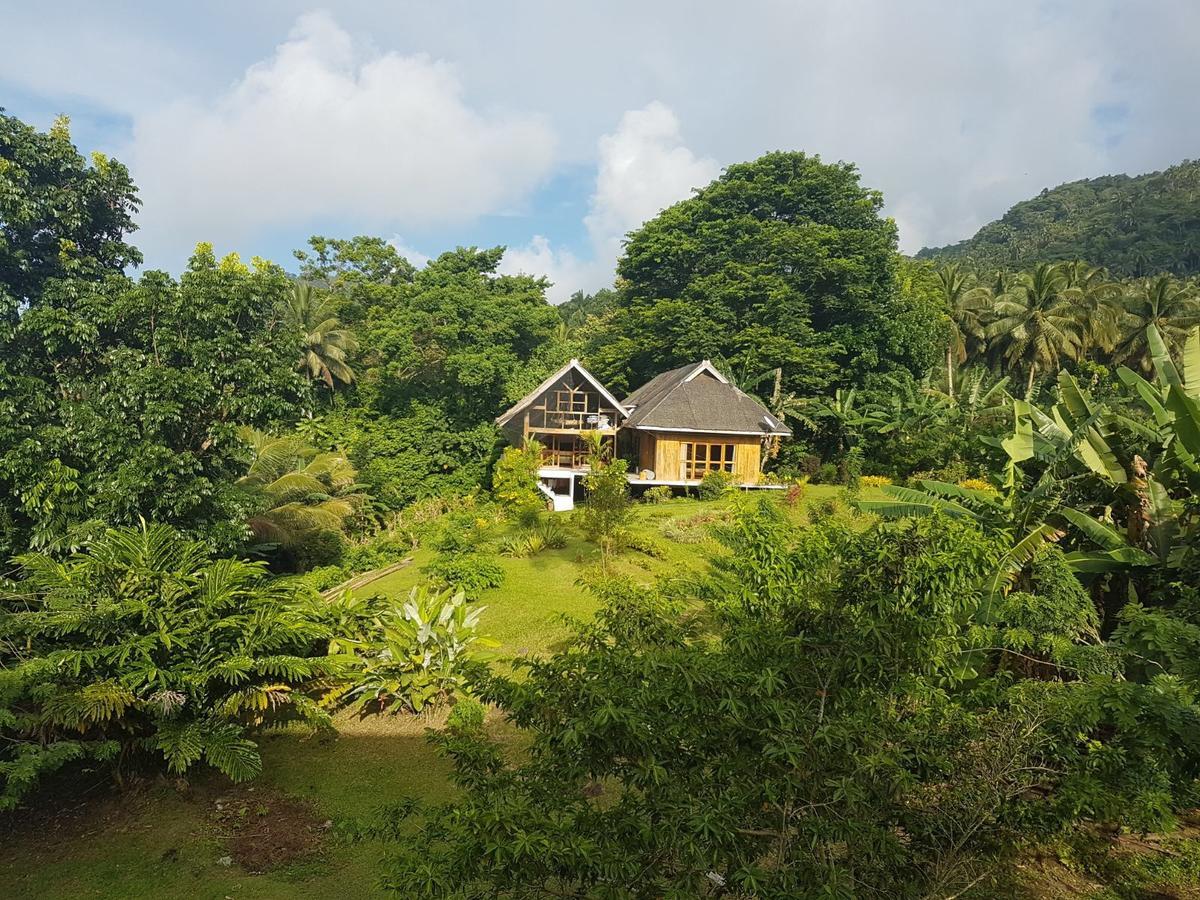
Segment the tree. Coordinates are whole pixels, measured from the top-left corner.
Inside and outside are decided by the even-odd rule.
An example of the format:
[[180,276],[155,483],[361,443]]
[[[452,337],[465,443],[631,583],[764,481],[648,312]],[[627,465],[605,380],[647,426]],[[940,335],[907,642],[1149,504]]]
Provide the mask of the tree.
[[1113,360],[1147,373],[1153,369],[1153,360],[1147,336],[1148,329],[1153,325],[1171,348],[1178,348],[1192,327],[1200,323],[1200,301],[1194,285],[1180,282],[1166,275],[1151,279],[1142,279],[1127,287],[1118,298],[1119,322],[1124,335],[1114,348]]
[[0,597],[0,809],[13,807],[43,776],[76,760],[92,758],[127,773],[148,760],[182,775],[203,761],[237,781],[254,777],[262,769],[253,729],[298,719],[326,728],[329,719],[304,690],[312,680],[338,672],[339,660],[313,651],[327,642],[330,634],[304,610],[309,598],[299,583],[269,580],[263,565],[232,559],[210,561],[205,543],[187,540],[166,525],[145,525],[104,531],[83,550],[62,560],[40,553],[21,555],[16,589]]
[[92,155],[90,167],[71,142],[66,116],[58,118],[47,134],[43,133],[4,113],[0,107],[0,320],[12,323],[20,308],[36,304],[47,282],[60,277],[96,281],[141,262],[141,255],[125,239],[135,228],[132,216],[138,207],[137,193],[125,166],[98,153]]
[[232,255],[218,262],[209,245],[200,245],[178,282],[161,272],[148,272],[137,281],[115,274],[98,281],[56,277],[45,284],[40,297],[22,309],[17,327],[8,333],[1,364],[12,377],[0,398],[8,415],[0,423],[0,550],[6,555],[34,546],[67,549],[79,543],[71,531],[83,523],[134,524],[142,517],[173,525],[228,551],[241,546],[245,536],[244,496],[233,484],[243,469],[245,449],[235,434],[239,425],[266,427],[295,421],[311,400],[307,384],[295,370],[299,340],[282,324],[289,282],[280,269],[258,260],[252,271]]
[[340,533],[365,498],[358,490],[355,469],[343,455],[335,452],[319,452],[297,435],[273,436],[246,426],[238,433],[256,454],[248,471],[237,483],[255,494],[257,508],[246,523],[259,544],[276,545],[285,550],[294,550],[310,539],[315,532],[328,531]]
[[629,484],[626,475],[627,464],[624,459],[612,458],[599,433],[586,434],[589,445],[589,470],[582,480],[588,496],[581,512],[580,521],[585,537],[599,545],[604,564],[623,538],[630,514]]
[[823,393],[835,385],[853,385],[867,373],[899,366],[922,372],[940,350],[938,312],[933,299],[900,288],[895,223],[880,216],[882,195],[861,185],[853,164],[828,164],[802,153],[772,153],[752,162],[734,165],[691,198],[666,209],[630,236],[619,264],[616,304],[607,334],[598,335],[586,358],[591,369],[617,389],[629,389],[670,367],[703,358],[725,359],[735,371],[783,370],[786,389],[805,396]]
[[320,378],[332,390],[335,379],[347,385],[354,380],[354,374],[347,361],[349,355],[358,350],[359,344],[352,331],[342,328],[334,312],[335,303],[332,297],[318,295],[309,284],[295,283],[287,307],[287,325],[301,335],[302,352],[297,367],[312,379]]
[[1086,333],[1081,309],[1076,296],[1070,293],[1065,272],[1060,266],[1042,263],[1031,272],[1018,274],[1008,292],[996,298],[994,309],[995,318],[985,329],[985,336],[995,344],[997,352],[1008,365],[1025,369],[1027,373],[1027,393],[1031,390],[1037,371],[1055,371],[1063,360],[1079,359],[1085,351]]
[[972,276],[963,272],[956,263],[940,266],[937,271],[941,298],[950,320],[950,340],[946,353],[946,364],[948,392],[954,395],[954,366],[965,362],[970,352],[979,349],[984,339],[985,318],[991,307],[990,297],[986,290],[975,283]]

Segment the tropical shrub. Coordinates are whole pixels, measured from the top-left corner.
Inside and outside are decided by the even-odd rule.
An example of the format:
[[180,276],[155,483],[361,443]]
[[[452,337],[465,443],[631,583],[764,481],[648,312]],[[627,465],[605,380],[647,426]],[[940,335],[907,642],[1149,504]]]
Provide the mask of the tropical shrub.
[[329,631],[306,611],[307,589],[294,580],[270,580],[262,564],[231,559],[209,560],[205,543],[185,539],[167,525],[107,530],[82,550],[60,561],[38,552],[18,557],[18,581],[0,603],[0,807],[12,807],[43,775],[85,756],[114,766],[120,774],[143,762],[156,762],[181,775],[203,761],[236,781],[257,776],[262,763],[252,736],[255,728],[296,718],[323,727],[329,720],[306,693],[310,682],[339,672],[339,660],[323,655]]
[[538,487],[538,473],[541,463],[541,446],[535,441],[529,441],[524,448],[508,447],[503,451],[493,470],[492,481],[493,494],[509,517],[516,519],[526,510],[542,511],[546,507],[546,499]]
[[841,482],[841,479],[838,467],[835,463],[829,462],[820,465],[813,479],[815,483],[824,484],[837,484]]
[[860,479],[861,486],[866,487],[873,487],[877,488],[894,483],[890,477],[883,475],[863,475]]
[[673,492],[670,486],[666,485],[658,485],[646,489],[642,495],[643,502],[650,504],[659,504],[673,499]]
[[325,703],[336,708],[352,708],[362,715],[376,714],[417,713],[453,700],[463,689],[471,664],[470,653],[491,644],[477,632],[478,619],[486,607],[468,607],[464,593],[413,588],[406,601],[398,604],[379,597],[353,611],[356,633],[352,650],[356,661],[342,684],[326,696]]
[[481,703],[468,695],[459,697],[453,706],[447,718],[446,725],[448,729],[464,733],[475,734],[482,730],[486,714],[486,709]]
[[699,500],[710,501],[720,499],[729,491],[733,483],[732,476],[722,472],[709,472],[702,479],[697,489]]
[[804,500],[804,493],[808,491],[809,483],[809,475],[800,475],[800,477],[787,485],[787,492],[784,496],[784,502],[789,506],[795,506]]
[[476,599],[483,591],[498,587],[504,581],[504,569],[494,557],[487,553],[472,552],[457,554],[440,554],[424,567],[423,571],[430,576],[432,584],[440,589],[459,591],[470,599]]
[[1167,674],[1126,680],[1144,650],[1152,668],[1188,646],[1200,628],[1167,642],[1135,639],[1135,631],[1108,645],[1099,639],[1096,614],[1058,551],[1044,547],[1034,555],[1023,597],[993,606],[988,582],[1008,546],[970,521],[941,515],[868,525],[832,519],[798,530],[774,504],[762,503],[718,533],[727,550],[701,585],[707,608],[699,619],[686,616],[683,603],[633,585],[602,581],[595,585],[603,603],[594,623],[581,628],[571,646],[547,659],[522,659],[516,677],[492,675],[482,689],[533,740],[529,753],[514,761],[486,736],[446,732],[435,740],[455,766],[463,797],[427,811],[390,858],[384,884],[396,893],[533,896],[570,886],[572,895],[709,896],[722,889],[748,896],[869,896],[909,898],[999,893],[1003,868],[1021,843],[1077,827],[1081,817],[1139,828],[1168,826],[1173,806],[1190,801],[1200,759],[1193,739],[1200,717],[1194,693]]
[[319,564],[337,559],[341,550],[340,537],[347,521],[367,498],[358,490],[356,471],[344,455],[333,452],[320,452],[299,435],[272,436],[251,428],[242,428],[239,433],[255,454],[249,470],[238,482],[252,496],[256,509],[247,522],[250,531],[262,550],[278,547],[291,554],[293,561],[302,565],[311,560]]

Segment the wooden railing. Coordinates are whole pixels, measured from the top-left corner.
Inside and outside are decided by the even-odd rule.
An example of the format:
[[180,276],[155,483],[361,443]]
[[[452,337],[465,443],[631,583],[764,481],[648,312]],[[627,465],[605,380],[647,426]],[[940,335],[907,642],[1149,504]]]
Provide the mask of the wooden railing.
[[586,449],[558,450],[546,448],[542,450],[542,465],[568,469],[588,469],[588,453]]
[[587,431],[591,430],[608,431],[615,428],[617,420],[617,410],[603,407],[597,411],[589,412],[570,412],[535,408],[529,410],[528,429],[534,431],[556,430],[563,431]]

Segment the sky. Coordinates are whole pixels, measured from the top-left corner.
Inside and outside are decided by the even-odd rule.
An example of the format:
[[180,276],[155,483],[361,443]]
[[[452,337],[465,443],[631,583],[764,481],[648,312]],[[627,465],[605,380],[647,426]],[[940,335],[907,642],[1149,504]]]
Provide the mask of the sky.
[[296,268],[291,252],[312,236],[382,235],[416,264],[458,245],[507,246],[501,269],[548,276],[553,300],[610,285],[624,234],[737,163],[773,150],[798,150],[858,165],[865,185],[882,191],[905,252],[964,239],[1014,203],[1062,182],[1116,172],[1141,173],[1200,156],[1200,68],[1193,59],[1200,9],[1196,0],[826,0],[740,0],[736,3],[701,0],[476,0],[348,0],[323,7],[280,0],[163,3],[0,0],[0,108],[42,128],[65,113],[81,151],[101,150],[129,165],[143,202],[134,239],[150,267],[179,272],[197,241]]

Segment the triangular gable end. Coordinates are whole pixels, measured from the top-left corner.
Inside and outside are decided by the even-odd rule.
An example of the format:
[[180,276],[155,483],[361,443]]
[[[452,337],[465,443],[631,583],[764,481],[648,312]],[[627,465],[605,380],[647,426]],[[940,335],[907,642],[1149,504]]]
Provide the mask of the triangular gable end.
[[717,370],[710,360],[704,359],[695,369],[684,378],[682,383],[686,383],[691,381],[702,374],[709,374],[723,384],[729,384],[728,379]]
[[532,391],[526,395],[508,410],[495,419],[496,424],[503,425],[569,372],[573,369],[597,390],[605,400],[612,404],[613,408],[623,416],[627,417],[628,413],[624,406],[580,363],[578,359],[572,358],[569,362],[548,377]]

